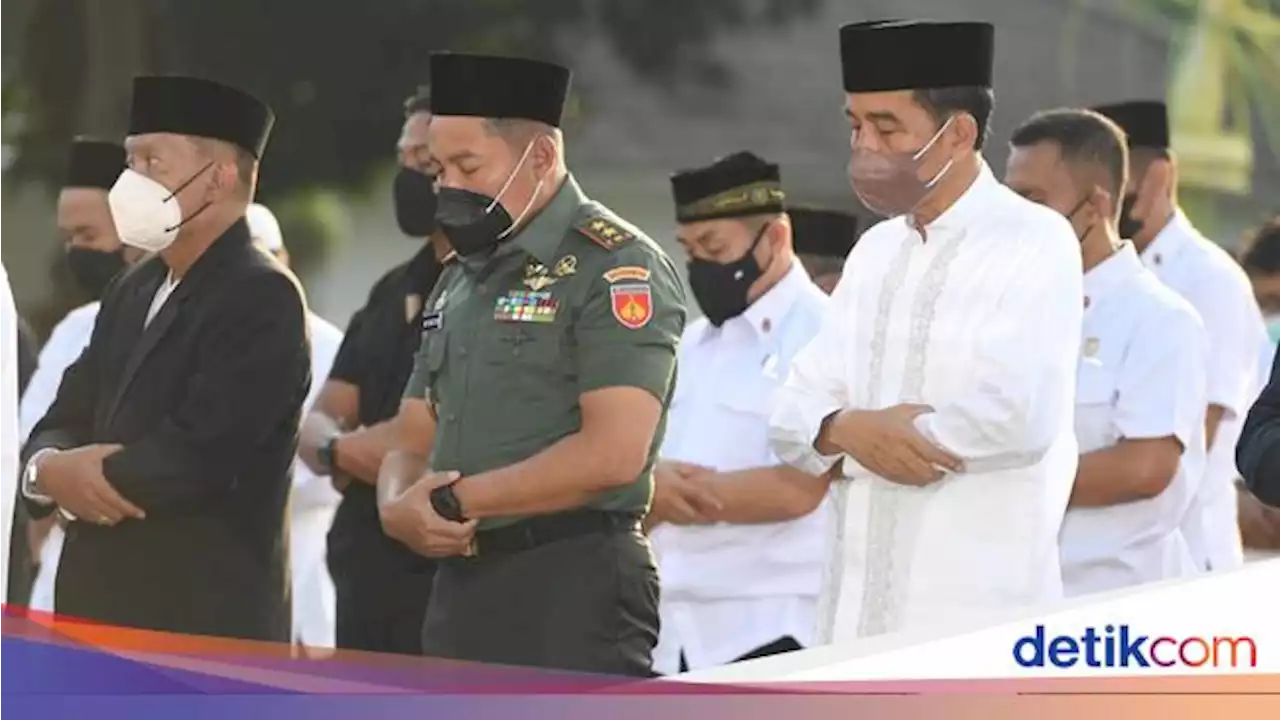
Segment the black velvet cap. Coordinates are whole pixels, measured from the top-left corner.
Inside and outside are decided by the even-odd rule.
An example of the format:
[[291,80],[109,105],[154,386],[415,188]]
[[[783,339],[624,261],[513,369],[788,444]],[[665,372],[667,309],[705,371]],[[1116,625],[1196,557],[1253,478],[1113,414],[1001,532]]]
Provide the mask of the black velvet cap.
[[722,218],[781,212],[785,210],[785,194],[782,189],[779,167],[750,152],[739,152],[719,159],[707,166],[678,172],[671,177],[671,181],[677,221],[683,223]]
[[275,120],[274,114],[268,106],[242,90],[201,78],[174,76],[144,76],[134,78],[129,135],[161,132],[216,139],[231,143],[258,157],[262,155]]
[[809,208],[793,208],[788,211],[793,231],[793,245],[796,253],[828,257],[845,258],[857,242],[859,225],[856,215],[840,211]]
[[849,93],[942,88],[966,86],[992,87],[994,32],[991,24],[980,22],[937,22],[890,19],[846,24],[839,29],[844,90]]
[[1165,102],[1149,100],[1116,103],[1098,106],[1092,109],[1109,118],[1125,131],[1129,148],[1140,147],[1166,149],[1170,146],[1170,131],[1167,110]]
[[536,121],[555,127],[560,126],[572,76],[567,68],[555,64],[530,59],[454,53],[433,53],[430,58],[431,95],[430,106],[432,115],[524,119]]
[[122,146],[117,143],[87,138],[77,138],[71,143],[67,173],[62,187],[92,188],[110,190],[125,167],[126,153]]

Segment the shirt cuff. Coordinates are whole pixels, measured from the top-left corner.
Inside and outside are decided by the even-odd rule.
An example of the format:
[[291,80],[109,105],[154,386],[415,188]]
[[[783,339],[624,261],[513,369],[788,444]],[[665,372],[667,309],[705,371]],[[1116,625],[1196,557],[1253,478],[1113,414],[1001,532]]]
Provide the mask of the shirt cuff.
[[826,473],[844,458],[846,465],[853,462],[851,458],[847,458],[841,453],[829,455],[824,455],[817,451],[815,447],[822,429],[823,422],[829,417],[842,409],[838,406],[831,406],[809,418],[806,435],[810,452],[805,460],[806,468],[800,468],[810,475],[820,476]]
[[31,481],[31,474],[34,467],[41,459],[58,451],[56,448],[45,448],[34,453],[28,460],[22,471],[22,493],[25,498],[42,506],[50,506],[54,504],[52,498],[38,492]]

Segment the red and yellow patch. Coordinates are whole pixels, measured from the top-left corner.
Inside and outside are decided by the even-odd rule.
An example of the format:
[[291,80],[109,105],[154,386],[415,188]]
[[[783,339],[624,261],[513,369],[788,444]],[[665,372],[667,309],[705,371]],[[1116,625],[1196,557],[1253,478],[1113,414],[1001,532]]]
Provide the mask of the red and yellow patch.
[[614,285],[610,287],[612,313],[622,326],[632,330],[642,329],[649,322],[653,315],[651,288],[648,283],[635,283],[631,284]]

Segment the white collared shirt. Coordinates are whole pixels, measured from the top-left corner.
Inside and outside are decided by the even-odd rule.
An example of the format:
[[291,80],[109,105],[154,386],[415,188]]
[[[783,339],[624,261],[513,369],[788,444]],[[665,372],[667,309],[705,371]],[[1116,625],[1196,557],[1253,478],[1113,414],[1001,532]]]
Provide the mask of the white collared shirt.
[[[811,644],[815,604],[821,582],[829,504],[824,502],[812,514],[793,521],[773,524],[693,526],[660,525],[650,535],[662,579],[660,639],[654,654],[655,669],[665,674],[677,672],[682,651],[691,670],[722,664],[788,635],[803,645]],[[767,436],[772,396],[785,377],[792,357],[810,340],[819,327],[828,299],[795,261],[785,276],[742,314],[715,328],[703,317],[688,326],[680,344],[679,371],[660,457],[708,466],[724,472],[780,465],[768,447]]]
[[[812,343],[796,357],[773,414],[771,435],[775,452],[787,463],[817,475],[841,459],[846,480],[835,483],[836,535],[819,611],[819,642],[842,642],[881,633],[926,628],[945,631],[994,621],[1062,597],[1058,534],[1079,462],[1073,428],[1075,381],[1082,321],[1082,264],[1077,240],[1068,222],[1058,213],[1018,196],[999,182],[983,162],[979,176],[955,203],[925,228],[927,239],[901,216],[870,227],[850,253],[821,330]],[[934,409],[917,417],[917,428],[965,461],[965,471],[924,487],[899,486],[871,473],[850,458],[820,457],[812,447],[825,417],[842,409],[877,410],[904,403],[922,403]]]
[[1064,590],[1069,597],[1195,574],[1196,568],[1179,528],[1203,476],[1207,338],[1200,318],[1190,304],[1144,269],[1132,245],[1128,243],[1084,275],[1085,305],[1075,411],[1075,429],[1081,455],[1115,446],[1120,441],[1175,437],[1185,447],[1177,475],[1163,492],[1154,498],[1099,508],[1069,508],[1060,535]]
[[89,343],[100,307],[100,302],[94,301],[71,310],[54,328],[47,341],[40,351],[36,369],[22,396],[20,411],[21,436],[25,442],[34,426],[42,419],[53,403],[63,375],[70,365],[77,360]]
[[1248,409],[1260,390],[1257,385],[1259,349],[1266,340],[1266,329],[1246,274],[1226,251],[1200,234],[1180,210],[1144,250],[1141,260],[1159,279],[1190,302],[1201,317],[1208,335],[1207,382],[1207,405],[1220,405],[1227,409],[1207,458],[1206,473],[1182,529],[1198,565],[1205,569],[1226,569],[1240,566],[1243,556],[1237,521],[1234,450]]

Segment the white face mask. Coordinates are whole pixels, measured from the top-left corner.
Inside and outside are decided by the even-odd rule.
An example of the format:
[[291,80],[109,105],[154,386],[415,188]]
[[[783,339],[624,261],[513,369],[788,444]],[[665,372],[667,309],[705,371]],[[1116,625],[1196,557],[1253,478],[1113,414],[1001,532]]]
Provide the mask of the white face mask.
[[185,220],[176,193],[187,186],[190,180],[172,192],[162,184],[131,169],[125,169],[114,184],[108,195],[109,205],[115,227],[122,243],[150,253],[162,251],[172,244]]

